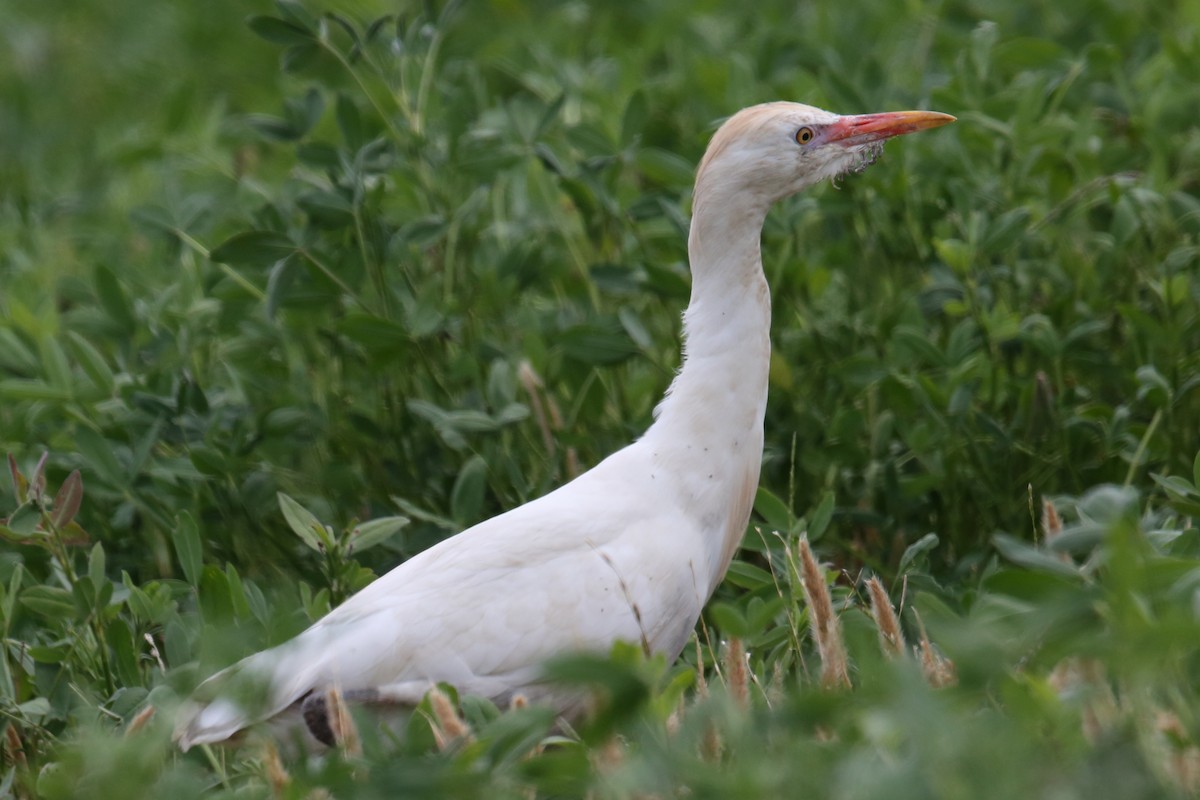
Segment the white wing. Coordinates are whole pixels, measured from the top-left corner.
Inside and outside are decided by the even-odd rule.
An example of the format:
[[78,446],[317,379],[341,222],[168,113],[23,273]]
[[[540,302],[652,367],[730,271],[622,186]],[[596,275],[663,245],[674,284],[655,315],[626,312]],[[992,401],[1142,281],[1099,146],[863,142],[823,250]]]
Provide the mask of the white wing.
[[500,699],[538,685],[541,665],[552,656],[579,650],[605,651],[617,640],[641,642],[673,659],[683,647],[708,595],[710,566],[678,559],[681,552],[704,553],[703,535],[667,497],[655,496],[635,446],[619,452],[573,482],[544,497],[475,526],[419,554],[371,584],[290,642],[247,658],[205,682],[219,688],[235,673],[266,684],[267,701],[257,710],[243,710],[227,697],[191,707],[181,719],[175,735],[183,747],[223,739],[252,722],[280,713],[315,688],[378,689],[393,700],[416,703],[434,682],[446,681],[465,693]]

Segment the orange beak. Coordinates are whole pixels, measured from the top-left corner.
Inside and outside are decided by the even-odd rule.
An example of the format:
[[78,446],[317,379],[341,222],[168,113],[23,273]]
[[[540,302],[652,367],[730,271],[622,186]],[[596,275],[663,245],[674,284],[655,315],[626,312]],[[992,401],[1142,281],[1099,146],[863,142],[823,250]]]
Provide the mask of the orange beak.
[[826,142],[837,142],[847,146],[861,145],[888,139],[892,137],[941,126],[956,121],[955,116],[931,111],[901,111],[858,115],[844,116],[825,128],[825,138]]

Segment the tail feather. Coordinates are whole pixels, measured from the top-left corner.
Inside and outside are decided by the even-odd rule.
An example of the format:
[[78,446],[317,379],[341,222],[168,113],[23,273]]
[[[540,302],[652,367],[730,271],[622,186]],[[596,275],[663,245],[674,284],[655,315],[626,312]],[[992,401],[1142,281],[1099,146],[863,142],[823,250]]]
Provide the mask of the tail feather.
[[243,709],[240,705],[226,698],[219,698],[209,703],[199,703],[189,700],[180,710],[173,738],[184,753],[194,745],[218,742],[227,739],[254,721]]
[[308,691],[294,669],[285,669],[294,663],[290,657],[294,655],[289,644],[255,654],[210,677],[197,688],[192,698],[179,708],[173,738],[185,753],[193,745],[214,743],[226,740],[246,727],[280,713],[297,701]]

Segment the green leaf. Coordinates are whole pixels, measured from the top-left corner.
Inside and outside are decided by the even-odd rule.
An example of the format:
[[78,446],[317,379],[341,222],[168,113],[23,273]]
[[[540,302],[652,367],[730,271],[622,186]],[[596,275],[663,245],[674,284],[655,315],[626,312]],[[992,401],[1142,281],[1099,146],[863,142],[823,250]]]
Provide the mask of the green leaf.
[[450,501],[451,514],[461,525],[469,525],[478,521],[481,516],[487,472],[487,464],[481,456],[475,455],[466,461],[460,470],[452,490]]
[[690,186],[694,176],[694,165],[688,160],[670,151],[655,147],[644,147],[637,152],[637,166],[647,178],[659,184],[669,186]]
[[[295,120],[267,114],[254,113],[243,115],[240,119],[249,129],[268,141],[292,142],[301,138],[303,134],[302,128],[298,126]],[[223,261],[223,258],[217,258],[213,261]]]
[[6,327],[0,327],[0,369],[5,369],[17,374],[31,374],[37,371],[37,358],[16,333]]
[[896,328],[891,338],[894,347],[902,351],[908,351],[901,353],[904,363],[902,368],[906,369],[910,366],[910,362],[915,359],[921,364],[932,366],[944,366],[946,361],[945,357],[942,352],[928,337],[924,330],[905,325]]
[[299,198],[297,203],[310,217],[317,224],[328,229],[336,229],[354,224],[355,219],[353,207],[349,201],[338,193],[325,191],[316,191],[304,195]]
[[761,568],[747,563],[736,558],[731,563],[725,579],[734,585],[752,591],[775,584],[771,573]]
[[87,574],[79,577],[71,587],[71,594],[76,614],[80,618],[87,618],[101,607],[97,603],[100,593],[99,588]]
[[285,50],[281,60],[281,64],[284,72],[291,74],[301,73],[319,63],[323,52],[321,46],[313,41],[290,46]]
[[1181,513],[1187,514],[1191,516],[1200,516],[1200,491],[1183,477],[1179,476],[1165,476],[1152,473],[1151,478],[1163,488],[1167,494],[1171,506]]
[[740,610],[730,604],[722,602],[714,602],[709,606],[708,611],[714,622],[724,635],[732,637],[746,638],[756,633],[752,629],[747,619]]
[[337,331],[355,344],[361,347],[370,355],[379,357],[403,353],[410,343],[410,332],[394,321],[367,314],[351,313],[340,320],[337,325]]
[[73,619],[76,614],[76,605],[71,591],[63,588],[45,585],[36,585],[26,588],[22,593],[20,599],[22,605],[34,612],[49,619]]
[[223,453],[211,447],[201,444],[197,444],[188,449],[188,458],[197,471],[204,475],[212,477],[219,477],[226,474],[226,461]]
[[252,613],[246,588],[232,562],[226,564],[225,575],[236,618],[250,617]]
[[362,552],[387,540],[397,533],[410,523],[410,519],[402,516],[392,516],[372,520],[357,526],[353,531],[350,544],[355,552]]
[[210,258],[213,262],[224,263],[236,266],[264,266],[290,255],[296,251],[295,245],[283,234],[277,232],[264,230],[251,230],[236,234],[223,242],[211,251]]
[[117,618],[106,625],[105,633],[108,645],[112,653],[120,681],[131,690],[136,689],[144,692],[140,685],[143,679],[138,668],[140,649],[129,624],[124,618]]
[[74,382],[72,372],[65,353],[57,340],[49,336],[39,338],[39,353],[43,375],[52,387],[71,393]]
[[66,402],[73,400],[73,394],[70,387],[55,386],[42,380],[30,379],[6,379],[0,381],[0,397],[10,400],[19,401],[37,401]]
[[93,274],[93,282],[101,305],[109,317],[124,334],[128,335],[135,329],[136,323],[131,304],[120,281],[112,270],[106,266],[101,265],[96,267]]
[[114,487],[124,486],[126,482],[125,470],[116,458],[111,445],[100,433],[85,425],[77,425],[75,429],[75,447],[84,457],[91,467],[90,476],[94,474],[101,482]]
[[632,93],[625,107],[622,118],[620,143],[624,147],[628,147],[634,144],[641,135],[649,117],[649,104],[644,90],[639,88]]
[[939,537],[933,533],[928,533],[920,539],[907,547],[901,557],[897,570],[897,574],[904,574],[908,567],[916,563],[919,558],[936,547],[939,543]]
[[33,535],[41,520],[41,510],[32,502],[27,502],[16,509],[9,517],[6,523],[7,528],[18,536],[24,537]]
[[308,133],[319,120],[324,110],[324,99],[320,92],[315,87],[309,89],[302,97],[290,99],[285,103],[285,108],[288,119],[300,137]]
[[1005,534],[996,534],[993,538],[993,543],[1004,557],[1017,564],[1033,569],[1070,577],[1078,577],[1078,570],[1073,566],[1046,552]]
[[202,545],[197,524],[188,512],[181,512],[176,519],[176,524],[172,534],[172,539],[178,560],[188,583],[194,587],[198,586],[202,569]]
[[275,44],[288,45],[312,42],[317,38],[315,33],[298,24],[274,17],[263,15],[250,17],[246,22],[253,32],[262,38]]
[[109,583],[106,575],[106,558],[102,543],[97,542],[90,553],[88,563],[88,575],[93,585],[98,590]]
[[45,697],[36,697],[17,706],[20,715],[26,720],[36,723],[40,722],[52,713],[52,707],[50,701]]
[[1011,247],[1026,236],[1029,223],[1030,213],[1028,209],[1023,207],[1009,210],[996,219],[992,220],[982,246],[985,251],[992,253],[999,253]]
[[275,6],[286,21],[299,27],[310,30],[317,26],[317,22],[299,0],[276,0]]
[[773,531],[785,534],[789,533],[793,521],[793,517],[789,507],[766,487],[760,486],[757,491],[754,503],[754,509],[763,519],[768,527]]
[[[24,568],[18,561],[14,568],[7,588],[0,582],[0,636],[5,636],[12,622],[14,606],[17,602],[24,572]],[[0,667],[1,674],[4,667]]]
[[92,343],[74,331],[70,331],[67,335],[74,357],[92,382],[99,389],[107,396],[111,396],[115,388],[115,378],[105,359]]
[[197,589],[197,596],[205,620],[218,625],[230,624],[234,621],[235,608],[228,579],[226,573],[214,565],[203,566],[200,574]]
[[127,592],[127,603],[135,618],[138,622],[147,623],[156,621],[151,599],[147,592],[135,584],[127,571],[122,570],[122,583]]
[[347,146],[353,151],[357,151],[368,141],[358,107],[348,94],[340,92],[336,95],[335,110],[335,118],[340,132]]
[[295,500],[283,492],[278,492],[277,496],[280,507],[288,524],[293,531],[308,547],[318,552],[323,552],[328,542],[328,534],[324,526],[315,515]]
[[823,495],[820,503],[808,522],[807,532],[810,542],[816,542],[826,531],[833,515],[835,497],[832,491],[826,490]]

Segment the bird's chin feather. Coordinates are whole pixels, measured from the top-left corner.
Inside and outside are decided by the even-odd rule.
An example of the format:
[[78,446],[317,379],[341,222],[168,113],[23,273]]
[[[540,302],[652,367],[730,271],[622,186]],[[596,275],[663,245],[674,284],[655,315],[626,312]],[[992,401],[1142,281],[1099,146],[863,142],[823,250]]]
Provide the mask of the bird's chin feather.
[[878,161],[882,154],[884,146],[883,140],[869,143],[847,147],[844,152],[837,154],[827,165],[827,177],[835,188],[839,187],[841,179],[847,175],[861,173]]
[[856,159],[846,171],[851,172],[856,174],[864,171],[878,160],[882,154],[884,147],[884,141],[878,141],[862,146],[856,150]]

